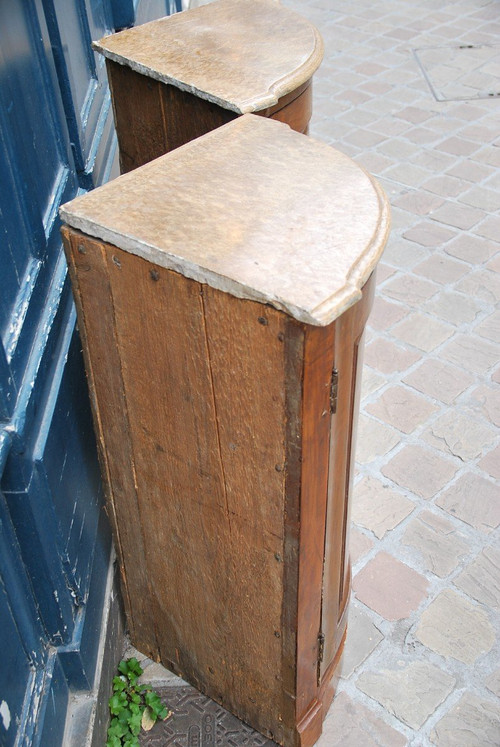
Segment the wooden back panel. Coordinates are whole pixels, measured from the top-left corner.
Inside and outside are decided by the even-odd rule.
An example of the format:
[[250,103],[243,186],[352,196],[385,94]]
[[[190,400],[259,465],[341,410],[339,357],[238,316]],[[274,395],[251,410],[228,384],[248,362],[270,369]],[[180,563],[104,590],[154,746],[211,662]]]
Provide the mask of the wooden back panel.
[[[136,72],[128,67],[106,59],[106,63],[112,96],[113,109],[119,147],[121,173],[126,173],[240,116],[236,113],[174,86],[163,83]],[[312,111],[312,87],[309,81],[282,97],[274,106],[255,113],[287,123],[293,129],[304,133],[307,129]]]
[[[121,551],[123,580],[133,643],[243,718],[281,742],[285,720],[293,732],[293,692],[283,693],[283,675],[292,688],[295,677],[295,613],[294,582],[285,580],[284,554],[298,555],[296,549],[285,549],[288,413],[293,411],[297,420],[300,400],[301,330],[282,313],[254,302],[237,299],[72,230],[66,232],[66,246],[75,282],[80,326],[84,334],[96,426],[100,434],[116,542]],[[299,341],[293,348],[295,375],[286,374],[286,363],[291,348],[287,338],[289,328]],[[300,454],[294,450],[291,472],[298,473]],[[291,611],[284,612],[286,588]],[[296,532],[290,531],[290,542],[297,542]]]

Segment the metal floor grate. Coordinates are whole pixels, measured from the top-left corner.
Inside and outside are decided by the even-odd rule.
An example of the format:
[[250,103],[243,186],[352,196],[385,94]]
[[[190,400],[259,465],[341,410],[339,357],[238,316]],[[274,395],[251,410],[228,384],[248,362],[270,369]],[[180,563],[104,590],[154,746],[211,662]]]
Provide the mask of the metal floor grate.
[[441,101],[484,99],[500,97],[500,45],[463,45],[452,47],[430,47],[413,50],[428,84],[436,100]]
[[173,716],[166,721],[157,723],[148,733],[141,732],[140,739],[141,747],[277,747],[276,743],[266,738],[238,719],[222,707],[190,686],[179,686],[175,687],[157,687],[156,690],[167,707],[173,711]]

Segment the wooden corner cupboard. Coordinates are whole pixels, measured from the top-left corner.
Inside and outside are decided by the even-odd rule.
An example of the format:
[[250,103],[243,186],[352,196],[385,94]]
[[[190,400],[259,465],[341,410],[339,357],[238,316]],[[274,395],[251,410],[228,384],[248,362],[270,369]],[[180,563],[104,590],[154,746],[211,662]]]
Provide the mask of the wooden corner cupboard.
[[111,91],[122,173],[129,171],[245,113],[251,112],[285,122],[298,131],[306,133],[312,110],[312,76],[322,60],[323,47],[320,35],[311,23],[274,0],[218,0],[212,3],[108,36],[93,45],[95,49],[105,55]]
[[277,122],[250,113],[62,207],[64,239],[76,301],[109,507],[121,570],[126,611],[133,645],[158,660],[262,733],[288,747],[314,745],[333,695],[345,631],[351,577],[348,555],[349,505],[363,335],[374,292],[374,271],[388,232],[388,205],[377,183],[348,157]]

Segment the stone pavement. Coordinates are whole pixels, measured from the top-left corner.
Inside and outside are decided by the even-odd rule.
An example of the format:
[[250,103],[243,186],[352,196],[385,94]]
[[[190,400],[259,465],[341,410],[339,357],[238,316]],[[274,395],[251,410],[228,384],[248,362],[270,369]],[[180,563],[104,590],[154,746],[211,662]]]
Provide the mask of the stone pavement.
[[317,747],[394,747],[398,746],[481,747],[500,744],[500,307],[500,3],[496,0],[411,0],[285,0],[285,4],[315,22],[325,41],[325,59],[315,79],[312,134],[348,154],[380,179],[392,205],[393,231],[378,273],[378,293],[368,327],[352,518],[353,597],[340,686]]
[[392,205],[393,229],[378,275],[378,291],[367,332],[363,398],[358,430],[357,463],[352,514],[353,595],[341,683],[317,747],[423,746],[458,747],[500,745],[500,307],[500,3],[487,0],[432,1],[428,0],[285,0],[286,4],[314,22],[323,34],[326,57],[315,78],[312,135],[343,151],[379,178]]

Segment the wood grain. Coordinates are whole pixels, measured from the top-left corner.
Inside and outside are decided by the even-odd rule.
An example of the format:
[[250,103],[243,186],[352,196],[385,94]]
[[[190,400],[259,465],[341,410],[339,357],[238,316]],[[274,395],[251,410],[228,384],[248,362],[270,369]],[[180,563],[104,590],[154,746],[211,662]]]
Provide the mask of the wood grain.
[[146,567],[146,554],[141,525],[138,519],[140,498],[135,481],[133,447],[130,424],[116,334],[116,323],[104,246],[74,230],[63,229],[63,239],[71,277],[85,359],[102,473],[107,495],[107,508],[113,531],[121,571],[123,595],[131,634],[139,649],[150,655],[157,655],[157,644],[154,617],[155,604],[151,592],[151,580]]
[[322,631],[325,637],[324,656],[321,669],[322,677],[335,658],[345,631],[347,606],[350,592],[350,568],[348,554],[348,539],[352,481],[354,466],[356,427],[359,406],[362,360],[362,335],[373,300],[375,280],[373,274],[364,286],[362,300],[342,315],[336,322],[336,339],[334,365],[338,373],[338,397],[336,413],[332,415],[329,465],[327,523],[325,543],[324,578],[322,618]]
[[300,514],[299,582],[298,598],[297,669],[297,693],[296,720],[301,720],[317,696],[318,639],[321,629],[322,581],[328,478],[328,455],[330,439],[330,386],[332,371],[336,330],[334,323],[323,328],[309,326],[305,328],[304,380],[303,389],[301,503]]
[[159,91],[159,83],[117,63],[106,60],[107,72],[110,85],[115,125],[118,139],[120,167],[121,173],[126,173],[164,154],[167,150],[161,101]]

